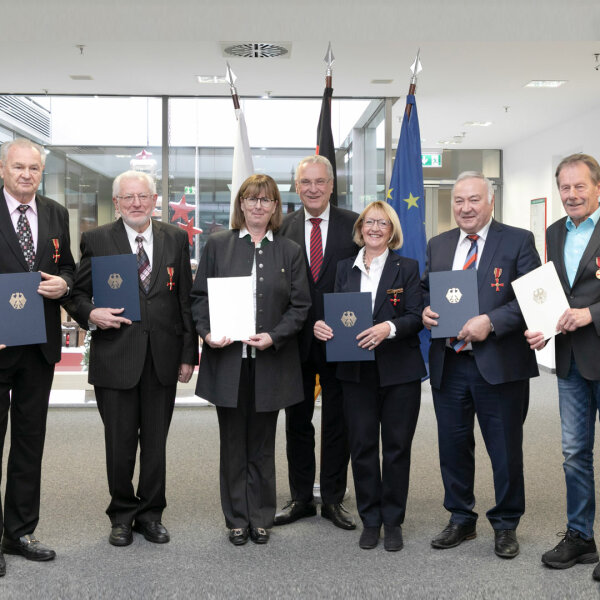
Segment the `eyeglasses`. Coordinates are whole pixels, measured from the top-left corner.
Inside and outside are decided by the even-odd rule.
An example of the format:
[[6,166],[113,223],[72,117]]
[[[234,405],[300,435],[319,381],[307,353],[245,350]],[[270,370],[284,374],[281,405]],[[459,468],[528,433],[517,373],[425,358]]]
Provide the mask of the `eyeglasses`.
[[382,219],[376,220],[372,219],[368,219],[363,222],[363,223],[365,227],[371,228],[375,226],[376,223],[381,229],[384,229],[390,226],[391,226],[391,222],[388,220]]
[[140,194],[136,194],[120,195],[116,196],[118,200],[125,203],[129,203],[133,202],[136,196],[140,202],[145,202],[153,198],[153,194],[142,193]]
[[249,198],[244,198],[244,202],[251,208],[255,207],[259,202],[263,208],[268,208],[275,200],[265,197],[247,197]]
[[324,188],[332,179],[328,179],[321,178],[314,180],[302,179],[298,182],[301,188],[309,188],[314,185],[318,188]]

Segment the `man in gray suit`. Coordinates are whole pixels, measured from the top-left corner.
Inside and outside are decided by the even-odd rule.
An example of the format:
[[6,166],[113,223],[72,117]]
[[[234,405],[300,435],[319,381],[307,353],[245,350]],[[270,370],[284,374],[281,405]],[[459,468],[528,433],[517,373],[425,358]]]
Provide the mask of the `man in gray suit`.
[[[116,177],[113,186],[113,201],[121,219],[84,233],[81,239],[81,262],[77,271],[71,302],[66,308],[84,328],[93,328],[90,352],[89,382],[94,385],[99,412],[104,423],[108,479],[111,501],[107,510],[112,526],[109,542],[117,547],[132,543],[132,527],[153,543],[167,543],[171,537],[160,521],[165,505],[166,440],[174,405],[177,382],[188,383],[198,359],[198,340],[192,320],[189,296],[192,282],[187,234],[172,225],[150,219],[157,200],[154,179],[145,173],[128,171]],[[137,254],[141,321],[132,322],[121,316],[122,308],[96,307],[93,302],[91,258],[130,253]],[[139,440],[140,466],[138,487],[135,493],[132,483]]]
[[[556,180],[563,205],[567,215],[550,226],[547,231],[548,260],[553,261],[570,306],[560,318],[556,326],[560,334],[555,337],[556,364],[562,432],[562,443],[567,496],[567,529],[560,543],[542,556],[542,562],[550,567],[561,569],[568,568],[577,563],[598,563],[598,555],[594,539],[595,497],[593,464],[594,430],[600,404],[600,267],[600,211],[598,198],[600,194],[600,166],[593,157],[583,154],[574,154],[562,160],[556,169]],[[525,334],[532,348],[539,349],[546,345],[542,333],[527,330]],[[594,579],[600,580],[600,564],[593,571]]]

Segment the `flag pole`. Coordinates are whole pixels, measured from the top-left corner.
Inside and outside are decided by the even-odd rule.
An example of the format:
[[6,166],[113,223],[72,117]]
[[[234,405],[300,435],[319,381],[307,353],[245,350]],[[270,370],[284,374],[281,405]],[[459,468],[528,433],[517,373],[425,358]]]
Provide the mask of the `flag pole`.
[[[414,62],[411,66],[412,77],[410,82],[408,95],[414,95],[416,91],[417,77],[422,68],[419,56],[420,56],[420,49],[418,49],[416,57]],[[412,104],[407,103],[405,110],[406,117],[410,117],[411,110],[412,108]]]
[[[230,91],[233,102],[234,108],[236,111],[240,109],[239,96],[235,84],[236,77],[232,71],[228,61],[226,61],[227,70],[226,73],[226,78],[228,82],[230,87]],[[237,111],[236,113],[236,120],[237,118]]]

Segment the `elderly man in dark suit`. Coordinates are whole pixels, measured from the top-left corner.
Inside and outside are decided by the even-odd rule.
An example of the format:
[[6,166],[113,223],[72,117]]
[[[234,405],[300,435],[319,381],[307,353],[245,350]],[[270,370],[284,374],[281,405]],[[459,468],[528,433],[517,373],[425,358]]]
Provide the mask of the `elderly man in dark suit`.
[[502,558],[514,558],[520,551],[515,531],[525,507],[522,448],[523,422],[527,411],[529,394],[529,378],[538,375],[537,363],[523,336],[525,325],[510,282],[538,267],[540,262],[531,232],[499,223],[493,219],[494,197],[491,182],[478,172],[463,172],[457,179],[452,192],[453,213],[459,227],[430,239],[427,251],[427,270],[423,278],[426,307],[423,312],[423,324],[430,329],[436,326],[439,315],[429,307],[429,272],[476,268],[480,314],[468,320],[455,338],[433,340],[430,349],[430,376],[438,429],[440,463],[445,492],[444,506],[451,514],[449,525],[430,543],[436,549],[450,548],[475,537],[477,515],[474,511],[474,416],[477,416],[493,469],[496,505],[486,513],[495,533],[495,553]]
[[304,395],[304,401],[286,409],[286,431],[289,480],[291,499],[275,517],[275,525],[282,525],[316,514],[313,492],[316,472],[315,451],[315,433],[313,424],[315,378],[319,375],[322,392],[322,424],[321,447],[320,490],[322,502],[321,514],[342,529],[355,529],[355,521],[342,504],[346,489],[349,448],[343,412],[342,390],[335,373],[335,364],[326,363],[324,343],[313,337],[313,324],[323,318],[323,294],[333,292],[337,265],[340,260],[357,255],[358,248],[352,239],[352,229],[358,214],[332,206],[329,201],[333,190],[333,170],[327,158],[317,155],[303,158],[297,167],[295,179],[296,190],[303,204],[302,208],[285,217],[280,234],[296,241],[304,250],[307,265],[312,304],[307,321],[299,337],[301,353]]
[[[94,385],[99,412],[104,423],[108,480],[111,499],[107,512],[112,524],[109,542],[117,547],[132,543],[132,528],[153,543],[167,543],[171,537],[160,521],[166,504],[165,491],[166,441],[174,405],[177,382],[188,382],[198,359],[198,341],[192,320],[189,296],[192,283],[187,235],[179,228],[151,219],[157,197],[154,180],[143,172],[127,171],[116,178],[113,184],[113,202],[121,218],[114,222],[84,233],[81,239],[81,262],[77,272],[71,302],[66,306],[83,328],[93,329],[90,352],[89,382]],[[121,316],[122,308],[96,307],[93,302],[91,258],[130,253],[137,254],[141,321],[133,322]],[[138,487],[135,493],[132,482],[139,439],[140,466]]]
[[[45,435],[48,404],[55,366],[61,355],[60,301],[68,296],[73,277],[74,263],[70,249],[69,218],[67,210],[52,200],[36,193],[41,180],[45,161],[44,148],[24,139],[15,139],[2,145],[0,152],[0,175],[5,182],[0,194],[0,273],[40,271],[42,280],[37,293],[43,296],[47,342],[43,344],[11,347],[0,352],[0,458],[7,429],[9,409],[11,416],[11,442],[8,462],[3,521],[0,507],[0,521],[3,525],[2,552],[9,554],[19,554],[30,560],[41,561],[54,559],[55,552],[41,544],[33,535],[39,519],[41,466]],[[5,575],[5,560],[0,552],[0,576]]]
[[[542,555],[542,562],[550,567],[561,569],[568,568],[577,563],[596,563],[598,558],[593,529],[595,517],[595,491],[593,459],[595,425],[600,405],[600,289],[600,210],[598,198],[600,194],[600,166],[593,157],[582,153],[565,157],[556,168],[556,180],[563,205],[567,215],[550,226],[547,231],[548,260],[553,261],[570,306],[559,319],[556,330],[561,333],[555,337],[556,364],[562,432],[562,443],[567,500],[567,527],[563,538],[556,547]],[[546,343],[541,332],[526,331],[525,334],[532,348],[540,350]],[[600,564],[592,572],[595,579],[600,580]]]

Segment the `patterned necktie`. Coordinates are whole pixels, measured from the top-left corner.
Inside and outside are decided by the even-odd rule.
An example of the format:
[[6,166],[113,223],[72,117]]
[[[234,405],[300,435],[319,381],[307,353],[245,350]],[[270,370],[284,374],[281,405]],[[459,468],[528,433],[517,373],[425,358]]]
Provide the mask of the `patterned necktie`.
[[[463,266],[463,270],[476,269],[478,253],[477,246],[477,241],[480,237],[476,234],[471,234],[466,237],[471,241],[471,245],[469,249]],[[468,344],[468,343],[463,340],[458,340],[454,337],[450,339],[450,345],[457,353],[463,350]]]
[[309,219],[312,224],[312,228],[310,236],[310,268],[313,281],[317,281],[319,275],[323,260],[322,235],[321,236],[320,222],[323,220],[319,218],[311,218]]
[[20,205],[18,209],[20,213],[17,224],[17,234],[19,239],[19,243],[28,266],[29,271],[33,271],[33,266],[35,259],[35,252],[31,228],[27,217],[25,213],[31,207],[28,205]]
[[137,261],[139,278],[145,293],[149,293],[151,269],[148,256],[143,246],[144,236],[137,236],[134,240],[138,243],[137,254]]

